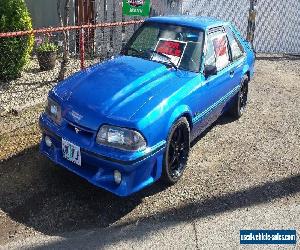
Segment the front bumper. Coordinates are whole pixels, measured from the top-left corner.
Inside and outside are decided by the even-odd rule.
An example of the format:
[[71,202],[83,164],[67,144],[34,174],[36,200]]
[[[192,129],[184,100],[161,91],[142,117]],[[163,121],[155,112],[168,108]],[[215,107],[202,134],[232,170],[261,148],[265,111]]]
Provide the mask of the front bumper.
[[[123,154],[103,154],[103,151],[94,147],[89,146],[81,140],[80,135],[72,134],[57,126],[43,113],[40,118],[40,127],[43,134],[40,146],[41,153],[45,155],[57,164],[82,177],[94,185],[105,189],[119,196],[127,196],[144,188],[159,179],[161,175],[163,155],[165,145],[165,141],[162,142],[153,147],[148,148],[144,151],[137,154],[126,152]],[[81,167],[63,158],[61,141],[62,137],[80,147],[81,151]],[[120,184],[116,184],[114,180],[114,170],[118,170],[122,175],[122,180]],[[45,142],[45,136],[51,137],[52,146],[48,147]]]

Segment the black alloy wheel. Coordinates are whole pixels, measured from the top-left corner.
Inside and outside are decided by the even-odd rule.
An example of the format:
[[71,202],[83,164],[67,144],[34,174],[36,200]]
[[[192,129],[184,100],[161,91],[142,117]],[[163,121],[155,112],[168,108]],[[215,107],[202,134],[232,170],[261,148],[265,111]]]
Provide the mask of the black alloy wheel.
[[242,84],[241,89],[239,93],[239,104],[241,116],[243,114],[245,110],[247,105],[248,91],[248,85],[246,81],[245,81],[243,85]]
[[182,117],[173,125],[170,131],[167,143],[166,151],[165,152],[163,164],[162,179],[165,183],[173,185],[181,178],[186,167],[190,148],[190,130],[188,122],[186,118]]
[[235,95],[232,106],[231,107],[229,111],[229,112],[235,119],[239,119],[244,113],[246,109],[248,97],[248,77],[245,75],[242,79],[239,92]]

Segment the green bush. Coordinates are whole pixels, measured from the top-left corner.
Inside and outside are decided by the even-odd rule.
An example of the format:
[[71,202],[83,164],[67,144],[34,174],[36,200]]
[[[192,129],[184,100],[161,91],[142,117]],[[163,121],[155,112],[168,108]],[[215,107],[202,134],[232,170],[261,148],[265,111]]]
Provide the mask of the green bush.
[[[13,79],[19,76],[23,68],[28,60],[33,47],[34,41],[34,35],[28,35],[28,36],[9,38],[0,38],[0,80],[8,80]],[[31,18],[28,11],[24,0],[0,0],[0,32],[7,32],[28,30],[32,30],[32,25]]]
[[47,52],[56,52],[58,50],[58,46],[51,42],[47,41],[46,41],[42,43],[36,48],[36,52],[38,53]]

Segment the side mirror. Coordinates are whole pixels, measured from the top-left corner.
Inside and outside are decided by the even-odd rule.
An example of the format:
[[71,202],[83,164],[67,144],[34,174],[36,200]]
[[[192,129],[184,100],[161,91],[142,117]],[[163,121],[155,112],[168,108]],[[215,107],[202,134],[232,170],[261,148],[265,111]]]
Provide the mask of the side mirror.
[[204,70],[204,75],[206,78],[212,75],[216,75],[217,73],[217,67],[212,65],[205,65]]

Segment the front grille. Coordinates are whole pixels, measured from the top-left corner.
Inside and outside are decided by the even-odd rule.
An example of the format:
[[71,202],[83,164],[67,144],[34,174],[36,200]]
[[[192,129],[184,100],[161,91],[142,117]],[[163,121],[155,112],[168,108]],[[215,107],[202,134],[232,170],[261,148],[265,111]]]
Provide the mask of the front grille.
[[68,122],[67,128],[75,134],[77,134],[83,136],[87,138],[92,138],[94,134],[94,131],[88,129],[81,126],[76,125],[72,123]]

